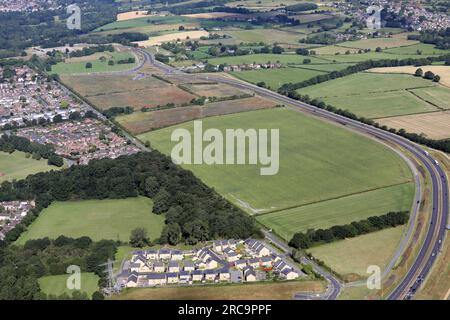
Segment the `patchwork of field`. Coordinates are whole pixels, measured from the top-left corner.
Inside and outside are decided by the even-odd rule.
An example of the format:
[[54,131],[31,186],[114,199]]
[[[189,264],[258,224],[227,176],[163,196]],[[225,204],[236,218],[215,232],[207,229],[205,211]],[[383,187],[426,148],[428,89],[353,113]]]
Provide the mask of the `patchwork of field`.
[[[47,276],[39,278],[38,280],[41,291],[42,292],[47,295],[59,296],[65,293],[69,296],[72,296],[73,290],[67,288],[67,280],[70,275],[69,274],[63,275]],[[94,292],[99,290],[98,283],[99,278],[96,274],[92,273],[80,273],[81,280],[80,282],[81,286],[79,291],[86,293],[90,298]]]
[[[107,52],[100,54],[95,54],[91,56],[80,59],[70,59],[65,62],[60,62],[53,66],[52,67],[51,73],[55,73],[60,75],[67,74],[73,74],[92,73],[105,72],[122,71],[131,69],[136,66],[137,62],[133,63],[120,64],[116,63],[120,60],[125,60],[131,58],[137,58],[130,52]],[[89,61],[92,65],[92,68],[86,68],[86,65]],[[111,60],[114,61],[114,65],[110,66],[107,62]],[[106,59],[101,59],[102,56]]]
[[81,95],[87,98],[93,104],[101,110],[105,110],[114,107],[119,107],[130,106],[138,110],[143,107],[155,107],[159,105],[165,105],[168,103],[182,104],[190,102],[196,96],[188,92],[179,88],[175,85],[165,82],[147,74],[142,77],[137,78],[132,75],[117,75],[111,76],[107,75],[69,76],[65,76],[61,77],[62,81]]
[[312,56],[305,57],[300,55],[292,54],[252,54],[254,55],[234,56],[223,57],[208,59],[209,63],[214,65],[227,64],[244,64],[257,63],[278,62],[282,64],[289,64],[302,65],[305,58],[311,59],[311,64],[329,64],[333,62],[327,60]]
[[233,285],[194,286],[184,286],[160,288],[150,288],[128,289],[119,295],[113,296],[113,299],[128,300],[288,300],[292,299],[295,293],[302,292],[322,292],[325,288],[324,283],[319,281],[291,281],[289,282],[279,282],[253,283]]
[[[414,197],[414,183],[405,183],[403,184],[387,187],[330,200],[311,204],[272,213],[258,215],[256,219],[264,225],[270,225],[276,230],[278,235],[289,241],[296,232],[305,232],[310,229],[328,228],[337,225],[341,225],[365,219],[371,216],[377,216],[386,214],[391,211],[409,211]],[[320,215],[320,220],[316,219]]]
[[302,81],[307,80],[321,74],[325,74],[326,72],[305,69],[295,68],[281,68],[277,69],[256,70],[252,71],[232,72],[232,75],[238,78],[255,84],[262,81],[265,82],[268,87],[275,90],[284,84],[289,82],[293,83]]
[[347,279],[353,281],[359,278],[367,278],[367,268],[371,265],[377,265],[383,270],[393,255],[400,241],[404,228],[400,226],[401,227],[391,228],[360,236],[315,247],[308,250],[315,258],[323,261],[336,272],[342,275]]
[[47,237],[54,239],[61,235],[75,238],[83,236],[87,236],[96,241],[104,239],[119,240],[125,242],[129,241],[130,234],[132,230],[138,227],[145,228],[148,232],[149,237],[153,240],[159,237],[163,228],[165,219],[163,215],[156,215],[152,213],[153,204],[150,198],[138,197],[137,198],[119,199],[113,199],[59,202],[55,202],[41,212],[39,216],[20,237],[15,243],[22,246],[27,240]]
[[[251,214],[261,213],[285,209],[371,191],[411,181],[411,174],[408,167],[399,156],[383,146],[367,138],[285,108],[272,109],[203,119],[203,129],[216,128],[220,130],[236,128],[264,128],[280,130],[280,168],[278,174],[271,176],[260,176],[259,167],[254,165],[184,165],[185,168],[191,170],[207,184]],[[143,141],[150,141],[152,146],[169,155],[174,145],[170,140],[171,132],[178,127],[193,131],[192,122],[151,132],[138,136]],[[312,216],[310,223],[319,226],[328,225],[321,215],[327,215],[330,208],[325,206],[323,210],[318,210],[314,220]],[[407,203],[411,196],[409,192],[398,193],[405,198],[399,198],[392,208],[394,210],[399,207],[399,203]],[[281,227],[270,223],[266,226],[278,232]],[[359,213],[361,217],[366,217],[367,208]],[[382,213],[390,210],[390,206],[386,206]],[[357,219],[357,213],[352,217]]]
[[360,116],[368,118],[377,118],[440,111],[438,107],[428,102],[420,96],[422,90],[433,90],[437,88],[437,84],[427,80],[409,75],[399,74],[358,73],[342,78],[336,79],[308,87],[298,90],[301,94],[316,98],[320,98],[324,101],[336,107],[350,111]]
[[385,125],[392,128],[400,129],[404,129],[408,132],[413,132],[418,134],[422,134],[427,137],[433,139],[446,139],[450,138],[450,111],[443,112],[437,112],[422,114],[410,115],[388,118],[376,119],[381,125]]
[[41,172],[49,171],[53,169],[57,169],[56,167],[48,165],[46,159],[36,160],[31,158],[26,158],[25,153],[17,151],[11,154],[0,151],[0,183],[4,181],[11,181],[15,179],[19,180],[25,178],[29,175]]
[[196,119],[208,117],[242,112],[275,107],[275,103],[269,100],[258,97],[250,97],[241,99],[221,101],[222,102],[209,103],[203,106],[190,106],[145,112],[134,112],[133,114],[116,117],[116,120],[128,131],[133,134],[139,134],[156,129],[170,126]]

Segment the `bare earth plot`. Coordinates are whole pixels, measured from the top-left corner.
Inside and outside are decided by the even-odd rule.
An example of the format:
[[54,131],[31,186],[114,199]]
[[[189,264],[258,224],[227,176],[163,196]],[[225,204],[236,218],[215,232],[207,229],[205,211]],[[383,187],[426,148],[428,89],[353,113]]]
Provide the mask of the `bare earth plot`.
[[218,115],[228,114],[274,107],[276,105],[272,101],[258,97],[251,97],[242,99],[230,100],[207,104],[203,106],[191,106],[151,111],[153,112],[136,112],[132,114],[118,117],[116,119],[125,129],[134,134],[140,134],[154,129],[161,128],[177,124],[196,119]]
[[76,76],[62,77],[62,81],[77,92],[88,99],[92,103],[100,109],[105,110],[114,107],[120,107],[129,106],[133,107],[137,110],[143,107],[153,107],[170,103],[180,104],[190,102],[195,96],[186,91],[181,89],[174,85],[147,75],[143,78],[136,79],[134,75],[90,75],[88,76]]
[[434,139],[443,139],[450,138],[450,111],[444,112],[437,112],[422,114],[411,115],[380,119],[375,120],[382,125],[398,129],[404,129],[408,132],[414,132],[419,134],[423,134],[427,137]]

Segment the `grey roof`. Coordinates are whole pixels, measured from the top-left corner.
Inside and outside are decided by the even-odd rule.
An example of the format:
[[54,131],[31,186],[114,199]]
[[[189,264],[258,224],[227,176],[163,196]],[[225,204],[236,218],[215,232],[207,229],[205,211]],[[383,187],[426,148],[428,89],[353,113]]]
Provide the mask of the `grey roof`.
[[152,273],[147,275],[147,279],[152,280],[159,280],[166,279],[166,274],[154,273]]
[[179,267],[179,263],[175,261],[170,261],[169,263],[169,267]]
[[164,263],[160,261],[156,261],[155,263],[154,261],[154,267],[164,267]]
[[176,255],[174,254],[178,255],[182,254],[182,251],[180,250],[172,250],[172,255]]
[[180,277],[185,276],[189,276],[190,274],[190,272],[186,271],[180,271],[179,274]]
[[167,273],[167,278],[176,278],[174,277],[178,278],[178,273]]
[[203,271],[201,270],[195,270],[190,274],[195,275],[203,275]]
[[269,257],[267,255],[266,257],[262,257],[261,260],[263,262],[269,262],[273,260]]
[[289,268],[287,268],[282,271],[280,272],[286,275],[291,272],[293,272],[298,273],[293,270]]
[[247,263],[246,260],[242,259],[238,260],[235,262],[235,265],[240,264],[246,264]]
[[194,263],[191,261],[184,261],[183,264],[184,262],[184,267],[194,267]]
[[253,259],[249,259],[248,262],[250,263],[254,263],[258,262],[259,264],[260,259],[258,258],[251,258]]
[[205,270],[204,273],[207,274],[217,274],[218,273],[217,270],[207,269],[209,270]]
[[171,252],[171,250],[169,249],[165,249],[163,248],[159,250],[159,254],[170,254]]

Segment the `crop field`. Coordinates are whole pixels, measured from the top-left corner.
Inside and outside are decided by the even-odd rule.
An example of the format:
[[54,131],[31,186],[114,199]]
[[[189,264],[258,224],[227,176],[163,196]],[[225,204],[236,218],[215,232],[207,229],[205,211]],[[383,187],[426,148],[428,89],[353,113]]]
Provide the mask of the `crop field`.
[[116,29],[96,32],[95,35],[109,35],[118,34],[126,32],[137,32],[150,35],[154,35],[158,33],[167,32],[167,33],[171,32],[176,33],[174,32],[179,32],[179,27],[182,26],[188,29],[199,28],[200,24],[195,21],[190,22],[179,23],[159,24],[151,24],[140,26],[133,27],[125,29]]
[[133,106],[136,110],[145,107],[153,107],[170,103],[181,104],[190,102],[195,96],[172,85],[168,85],[157,89],[150,89],[134,90],[126,92],[106,94],[92,96],[88,97],[91,102],[102,110],[114,107]]
[[320,97],[324,98],[366,94],[367,93],[372,93],[403,90],[417,88],[434,86],[434,84],[430,81],[408,75],[395,74],[358,73],[344,77],[332,80],[319,84],[307,87],[299,90],[299,93],[303,94],[307,94],[313,97]]
[[398,54],[406,55],[411,54],[416,55],[419,50],[424,56],[438,55],[447,54],[450,52],[447,50],[443,50],[435,48],[435,46],[431,44],[426,44],[421,43],[417,44],[392,48],[388,49],[384,51],[385,53]]
[[401,226],[395,228],[391,228],[356,237],[318,246],[308,250],[315,257],[323,261],[335,271],[350,280],[356,280],[359,278],[367,278],[368,274],[366,272],[369,265],[377,265],[383,270],[394,253],[397,246],[400,241],[404,228]]
[[310,70],[327,72],[338,71],[342,70],[350,66],[355,65],[352,63],[330,63],[328,64],[318,64],[304,65],[306,64],[300,65],[289,65],[290,68],[296,68]]
[[129,237],[132,230],[138,227],[143,227],[148,231],[149,237],[153,240],[159,237],[164,224],[164,216],[160,215],[156,215],[152,213],[153,202],[148,198],[139,197],[135,198],[121,199],[116,199],[57,202],[53,203],[47,208],[42,211],[39,216],[28,228],[15,243],[22,246],[27,240],[47,237],[54,239],[61,235],[75,238],[83,236],[88,236],[95,241],[105,239],[118,240],[126,242],[129,241]]
[[324,283],[319,281],[292,281],[288,282],[253,283],[232,285],[192,286],[186,286],[159,288],[150,288],[128,289],[121,294],[113,297],[113,299],[128,300],[288,300],[292,299],[295,293],[306,291],[309,292],[322,292],[325,288]]
[[26,158],[25,153],[17,151],[11,154],[0,151],[0,183],[4,181],[11,181],[17,178],[17,180],[26,178],[28,175],[46,171],[58,169],[56,167],[47,165],[47,160],[43,159],[39,160],[35,160],[31,158]]
[[429,102],[437,107],[445,110],[450,108],[450,88],[438,86],[433,87],[412,90],[410,91],[425,101]]
[[375,190],[343,197],[332,200],[320,202],[291,209],[265,214],[258,215],[257,220],[263,224],[277,230],[277,234],[288,242],[296,232],[305,232],[310,229],[328,228],[337,225],[341,225],[365,219],[372,216],[384,215],[391,211],[409,211],[414,197],[414,183],[405,183],[398,185],[382,188]]
[[208,59],[208,62],[214,65],[217,65],[225,63],[228,64],[247,64],[256,62],[257,63],[278,62],[284,64],[295,64],[299,65],[303,64],[303,60],[306,58],[310,59],[312,64],[331,63],[330,61],[325,60],[315,57],[309,56],[307,57],[299,55],[291,54],[254,54],[252,55],[223,57]]
[[[280,210],[332,199],[394,185],[410,181],[411,175],[409,169],[400,157],[387,148],[364,137],[285,108],[277,108],[209,118],[203,120],[203,129],[216,128],[220,130],[236,128],[264,128],[280,130],[279,174],[268,176],[260,176],[260,165],[183,165],[187,169],[191,170],[207,184],[215,189],[228,199],[251,214]],[[169,155],[174,145],[170,140],[170,135],[175,128],[185,128],[192,131],[192,122],[147,133],[139,136],[141,140],[151,142],[152,146]]]
[[[117,61],[135,57],[134,55],[129,52],[115,52],[111,53],[109,52],[102,55],[106,58],[102,61],[98,55],[93,55],[93,60],[83,59],[83,61],[71,62],[60,62],[53,66],[52,67],[51,73],[55,73],[60,75],[65,74],[73,74],[90,73],[103,72],[122,71],[132,69],[137,63],[125,64],[118,64]],[[112,60],[116,63],[111,67],[107,62]],[[86,65],[89,61],[92,65],[92,68],[86,68]]]
[[344,47],[337,45],[328,45],[330,46],[325,46],[312,49],[319,55],[334,55],[338,53],[341,54],[345,54],[348,52],[352,53],[350,54],[355,54],[362,49]]
[[147,10],[138,10],[136,11],[131,11],[120,13],[117,16],[117,21],[123,21],[130,20],[147,16]]
[[[73,291],[67,288],[67,280],[70,275],[69,274],[63,275],[47,276],[39,278],[38,281],[40,288],[42,292],[48,295],[59,296],[65,293],[69,296],[71,296]],[[98,283],[99,278],[96,274],[92,273],[81,273],[81,284],[80,291],[86,293],[90,298],[94,292],[99,290]]]
[[399,90],[399,91],[376,93],[363,93],[360,95],[353,95],[327,98],[323,99],[328,103],[339,108],[348,110],[358,115],[373,119],[374,118],[389,117],[402,115],[440,111],[436,107],[422,100],[407,90]]
[[198,39],[202,37],[206,37],[210,34],[206,31],[202,30],[198,30],[194,31],[190,31],[171,33],[158,36],[150,37],[148,40],[135,42],[134,43],[141,47],[148,47],[161,44],[165,42],[169,42],[177,40]]
[[100,27],[95,30],[96,32],[100,31],[104,31],[118,29],[126,29],[130,28],[141,27],[154,24],[178,24],[186,22],[191,22],[196,20],[191,18],[180,16],[147,16],[145,17],[122,21],[117,21]]
[[391,60],[400,59],[398,60],[411,58],[416,59],[427,57],[423,55],[413,54],[395,54],[383,52],[376,52],[372,51],[372,52],[357,54],[344,54],[334,55],[336,54],[328,55],[324,54],[319,56],[317,56],[329,62],[354,63],[361,62],[369,60],[378,60],[387,59]]
[[289,82],[293,83],[302,81],[307,80],[321,74],[325,74],[326,72],[317,71],[305,69],[295,68],[281,68],[277,69],[256,70],[250,71],[232,72],[231,74],[238,78],[255,84],[263,80],[271,89],[278,89],[282,85]]
[[131,133],[136,134],[140,134],[154,129],[166,127],[196,119],[220,115],[243,112],[247,111],[270,108],[275,106],[274,102],[258,97],[248,98],[209,103],[204,106],[190,106],[145,112],[136,112],[132,114],[118,117],[116,119],[121,125]]
[[431,113],[410,115],[377,119],[376,121],[383,125],[393,128],[400,129],[404,129],[408,132],[412,132],[423,135],[432,139],[446,139],[450,138],[450,114],[449,110],[444,112],[435,112]]
[[83,75],[81,76],[62,76],[62,81],[81,95],[85,97],[99,109],[104,110],[114,107],[132,106],[137,110],[143,107],[153,107],[170,103],[180,104],[190,102],[195,96],[186,91],[179,88],[175,85],[165,82],[148,75],[144,78],[136,79],[132,76],[122,75],[120,76],[116,75],[112,76],[108,75]]
[[298,90],[299,93],[309,95],[310,97],[319,98],[332,105],[339,108],[348,110],[360,116],[371,118],[379,118],[395,116],[439,111],[439,108],[428,102],[415,93],[415,90],[425,90],[437,88],[437,84],[430,81],[404,74],[387,74],[365,73],[360,73],[329,81]]
[[[450,66],[445,66],[434,65],[430,66],[420,66],[424,73],[428,71],[432,71],[433,73],[437,74],[441,77],[440,84],[450,88]],[[368,71],[378,73],[397,73],[410,74],[414,74],[418,67],[410,66],[402,66],[401,67],[379,68],[375,68]]]
[[242,42],[247,43],[251,43],[262,42],[270,44],[276,43],[283,44],[298,44],[299,40],[305,36],[300,33],[291,31],[280,30],[276,29],[260,29],[244,30],[233,30],[221,32],[218,32],[218,34],[225,34],[236,40],[238,43]]
[[344,47],[362,49],[369,49],[374,50],[378,47],[383,48],[381,49],[399,47],[413,45],[419,43],[416,41],[409,40],[399,37],[393,37],[391,38],[374,38],[354,41],[350,41],[344,42],[339,44],[340,47]]

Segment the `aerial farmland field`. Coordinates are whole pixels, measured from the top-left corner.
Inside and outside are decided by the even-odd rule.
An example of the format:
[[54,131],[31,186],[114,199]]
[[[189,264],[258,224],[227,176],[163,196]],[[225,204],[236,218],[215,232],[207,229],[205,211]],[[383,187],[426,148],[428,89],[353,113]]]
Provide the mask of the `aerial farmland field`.
[[[116,63],[120,60],[125,60],[131,58],[136,58],[133,54],[129,52],[106,52],[108,53],[96,54],[92,55],[91,59],[88,57],[83,57],[82,62],[81,59],[74,59],[74,61],[60,62],[53,66],[51,72],[61,75],[64,74],[73,74],[92,73],[105,72],[122,71],[132,69],[137,63],[128,63],[122,64]],[[87,63],[92,63],[92,68],[86,68]],[[109,65],[107,61],[114,61],[114,65]],[[104,57],[104,60],[100,58],[100,57]]]
[[[390,150],[364,137],[303,115],[295,111],[279,108],[203,119],[203,128],[259,128],[280,129],[280,169],[278,174],[273,176],[259,176],[259,166],[241,165],[185,165],[184,167],[191,170],[207,184],[213,187],[225,197],[251,214],[262,213],[315,203],[405,183],[411,181],[411,173],[403,160]],[[147,133],[137,136],[143,141],[150,141],[151,145],[161,151],[169,154],[174,144],[170,140],[171,132],[176,128],[185,128],[192,131],[192,122]],[[407,203],[411,196],[410,192],[399,192],[403,197],[391,206],[384,207],[381,213],[398,208],[400,203]],[[325,205],[324,211],[318,212],[315,221],[309,222],[319,226],[328,224],[320,214],[327,214]],[[367,212],[361,211],[360,216],[365,217]],[[275,231],[278,231],[277,226],[273,226]]]
[[27,240],[47,237],[54,239],[61,235],[75,238],[83,236],[88,236],[96,241],[106,239],[128,241],[131,231],[138,227],[142,227],[146,229],[151,239],[155,239],[159,237],[164,224],[164,216],[160,215],[156,215],[152,213],[153,202],[150,199],[142,197],[137,198],[76,201],[60,202],[56,202],[41,212],[38,218],[29,226],[27,231],[15,242],[19,245],[23,245]]

